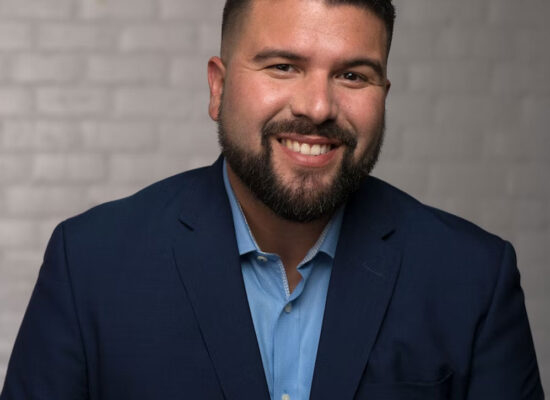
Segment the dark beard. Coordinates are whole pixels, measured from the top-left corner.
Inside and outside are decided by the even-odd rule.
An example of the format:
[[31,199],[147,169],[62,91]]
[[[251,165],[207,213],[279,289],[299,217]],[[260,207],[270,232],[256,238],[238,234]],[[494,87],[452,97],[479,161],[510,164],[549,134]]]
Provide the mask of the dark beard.
[[[353,152],[358,142],[353,133],[340,127],[332,121],[317,125],[305,118],[267,123],[262,132],[262,144],[263,150],[258,156],[245,151],[232,142],[224,129],[222,109],[220,109],[218,124],[218,137],[222,153],[232,170],[257,197],[278,216],[291,221],[304,223],[313,221],[332,214],[340,206],[345,203],[350,195],[357,190],[364,178],[371,172],[377,161],[382,146],[384,131],[384,123],[382,123],[364,154],[357,163],[353,163]],[[292,188],[284,186],[273,170],[271,138],[283,132],[293,132],[305,135],[316,135],[338,140],[346,147],[341,165],[332,183],[328,187],[316,190],[312,189],[321,177],[312,172],[304,171],[298,175],[299,184]]]

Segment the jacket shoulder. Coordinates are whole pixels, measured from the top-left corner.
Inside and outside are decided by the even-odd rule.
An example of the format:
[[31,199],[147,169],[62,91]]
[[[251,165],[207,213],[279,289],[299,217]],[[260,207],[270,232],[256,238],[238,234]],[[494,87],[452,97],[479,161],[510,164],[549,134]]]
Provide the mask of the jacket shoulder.
[[391,212],[397,217],[397,223],[409,233],[413,233],[417,235],[443,234],[442,239],[447,238],[447,235],[453,236],[456,240],[461,239],[468,241],[469,238],[478,242],[497,242],[502,245],[503,240],[494,234],[487,231],[478,225],[464,218],[438,208],[423,203],[412,196],[382,180],[375,178],[371,178],[373,187],[381,194],[382,200],[391,204]]

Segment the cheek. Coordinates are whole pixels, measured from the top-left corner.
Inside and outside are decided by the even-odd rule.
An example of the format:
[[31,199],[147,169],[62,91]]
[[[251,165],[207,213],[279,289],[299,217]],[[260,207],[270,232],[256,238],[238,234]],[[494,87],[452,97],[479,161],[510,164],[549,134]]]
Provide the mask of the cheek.
[[274,84],[267,79],[251,76],[238,77],[226,83],[224,98],[224,108],[233,115],[232,119],[237,119],[239,123],[247,122],[255,125],[260,128],[268,121],[280,112],[285,107],[285,98],[284,89]]
[[356,154],[361,154],[369,147],[378,136],[383,125],[385,109],[385,101],[384,97],[375,96],[371,97],[358,97],[354,99],[348,99],[344,106],[339,109],[342,111],[343,120],[347,122],[346,126],[351,125],[352,130],[357,134],[357,141]]

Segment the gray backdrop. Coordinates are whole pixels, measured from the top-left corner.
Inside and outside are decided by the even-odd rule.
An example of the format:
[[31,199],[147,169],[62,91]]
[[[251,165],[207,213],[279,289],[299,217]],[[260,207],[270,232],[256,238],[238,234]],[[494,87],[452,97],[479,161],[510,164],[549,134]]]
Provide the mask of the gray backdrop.
[[[103,201],[124,196],[162,177],[212,162],[217,156],[215,125],[207,118],[206,61],[218,51],[222,0],[0,0],[0,385],[4,379],[7,361],[39,268],[47,239],[59,221]],[[550,386],[550,272],[547,265],[550,257],[550,78],[550,3],[546,0],[397,0],[398,18],[389,71],[393,84],[388,100],[388,130],[381,161],[374,174],[388,180],[427,203],[457,213],[510,240],[516,247],[543,379]]]

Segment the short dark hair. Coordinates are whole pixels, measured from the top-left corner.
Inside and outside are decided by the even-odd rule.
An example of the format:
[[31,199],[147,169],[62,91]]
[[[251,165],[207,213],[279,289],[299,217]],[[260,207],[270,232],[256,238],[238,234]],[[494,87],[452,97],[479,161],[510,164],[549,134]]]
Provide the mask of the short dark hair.
[[[394,23],[396,15],[392,0],[321,0],[328,5],[351,5],[362,8],[367,9],[372,12],[384,22],[387,35],[387,55],[389,52],[392,40]],[[222,44],[229,31],[235,24],[238,19],[238,16],[245,12],[253,0],[226,0],[223,12],[222,25]]]

